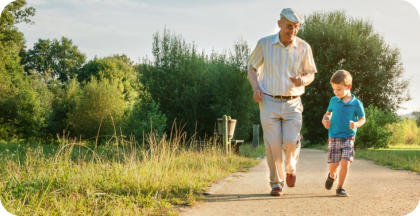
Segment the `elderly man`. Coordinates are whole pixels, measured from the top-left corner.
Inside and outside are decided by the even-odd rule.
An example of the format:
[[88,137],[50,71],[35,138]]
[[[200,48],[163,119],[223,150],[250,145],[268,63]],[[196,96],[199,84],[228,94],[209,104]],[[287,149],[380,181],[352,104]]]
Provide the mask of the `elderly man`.
[[[284,179],[289,187],[294,187],[296,179],[296,166],[300,150],[300,132],[302,124],[302,114],[303,108],[300,96],[304,93],[305,87],[311,83],[314,79],[314,74],[317,72],[310,45],[308,43],[296,36],[303,19],[292,8],[284,8],[280,14],[280,18],[277,22],[280,29],[279,33],[265,37],[259,40],[249,59],[249,63],[248,78],[254,91],[253,95],[253,99],[259,103],[260,113],[260,118],[263,130],[267,161],[270,171],[270,177],[271,195],[276,196],[280,196],[284,185]],[[286,175],[286,179],[283,170],[284,164]]]

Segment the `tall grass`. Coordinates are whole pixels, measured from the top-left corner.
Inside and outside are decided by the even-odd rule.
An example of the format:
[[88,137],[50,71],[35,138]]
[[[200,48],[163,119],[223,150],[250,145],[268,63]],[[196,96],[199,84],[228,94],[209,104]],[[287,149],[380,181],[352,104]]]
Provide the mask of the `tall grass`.
[[184,133],[173,133],[172,136],[159,138],[152,134],[147,137],[147,148],[141,148],[146,144],[138,144],[132,141],[119,138],[105,145],[95,148],[93,144],[89,144],[66,137],[60,137],[58,146],[17,143],[0,143],[1,154],[0,158],[3,162],[0,166],[0,191],[2,204],[10,212],[16,215],[176,215],[176,205],[189,205],[200,198],[201,194],[212,182],[225,176],[232,172],[244,170],[256,164],[256,160],[233,155],[229,156],[225,155],[214,140],[198,147],[194,139],[187,140]]

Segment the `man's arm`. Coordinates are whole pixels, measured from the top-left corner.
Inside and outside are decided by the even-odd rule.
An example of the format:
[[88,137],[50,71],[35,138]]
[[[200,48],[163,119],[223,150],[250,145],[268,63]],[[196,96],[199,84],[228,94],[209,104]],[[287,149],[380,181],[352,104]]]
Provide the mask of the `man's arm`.
[[257,71],[253,66],[249,65],[248,74],[248,79],[253,89],[253,97],[254,101],[259,102],[261,101],[263,97],[263,93],[260,88],[258,84],[257,73]]
[[295,77],[291,77],[290,79],[294,84],[297,87],[303,86],[307,86],[313,82],[314,78],[315,78],[314,73],[306,73],[303,75],[299,75]]

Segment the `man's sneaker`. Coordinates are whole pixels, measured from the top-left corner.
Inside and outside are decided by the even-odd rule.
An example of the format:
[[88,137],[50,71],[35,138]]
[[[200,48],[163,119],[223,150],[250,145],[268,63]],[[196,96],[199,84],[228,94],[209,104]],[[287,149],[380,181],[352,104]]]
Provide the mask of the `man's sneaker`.
[[327,179],[325,183],[325,188],[328,190],[330,190],[332,187],[335,179],[334,179],[330,177],[330,173],[329,172]]
[[336,195],[340,197],[347,197],[348,195],[344,189],[342,188],[337,188],[336,191]]
[[280,196],[282,191],[282,188],[280,187],[276,187],[271,189],[273,190],[270,192],[271,197],[272,196]]

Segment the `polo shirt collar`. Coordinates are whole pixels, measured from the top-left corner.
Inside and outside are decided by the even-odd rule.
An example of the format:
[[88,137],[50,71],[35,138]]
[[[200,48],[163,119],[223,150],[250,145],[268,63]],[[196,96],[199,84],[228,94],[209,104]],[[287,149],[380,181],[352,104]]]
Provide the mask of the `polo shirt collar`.
[[350,101],[346,102],[345,102],[341,99],[338,100],[345,104],[351,104],[357,99],[355,95],[353,94],[351,94],[352,98]]
[[[275,34],[272,40],[272,45],[276,45],[277,44],[282,47],[286,48],[286,46],[281,42],[279,38],[280,36],[280,32],[276,33],[278,34]],[[297,47],[296,37],[295,37],[292,42],[289,46],[296,47]]]

